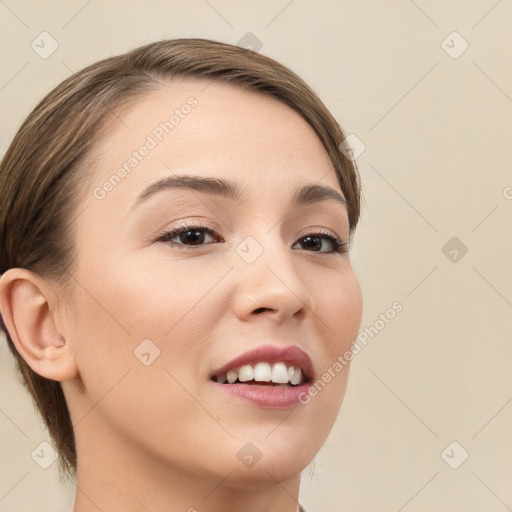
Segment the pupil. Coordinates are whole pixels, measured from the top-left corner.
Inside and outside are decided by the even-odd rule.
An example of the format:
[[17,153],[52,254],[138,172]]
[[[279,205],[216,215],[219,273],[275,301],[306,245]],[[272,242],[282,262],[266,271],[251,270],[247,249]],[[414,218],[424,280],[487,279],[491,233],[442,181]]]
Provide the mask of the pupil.
[[[312,247],[316,244],[318,244],[319,238],[310,236],[308,236],[303,239],[306,241],[307,241],[306,244],[307,246]],[[317,251],[321,248],[319,247],[318,246],[315,250]],[[313,241],[312,243],[310,242]]]
[[[194,245],[204,242],[204,232],[200,230],[188,230],[190,231],[183,232],[181,235],[181,242],[186,243],[186,242],[190,242]],[[194,233],[193,237],[189,237],[190,233]]]

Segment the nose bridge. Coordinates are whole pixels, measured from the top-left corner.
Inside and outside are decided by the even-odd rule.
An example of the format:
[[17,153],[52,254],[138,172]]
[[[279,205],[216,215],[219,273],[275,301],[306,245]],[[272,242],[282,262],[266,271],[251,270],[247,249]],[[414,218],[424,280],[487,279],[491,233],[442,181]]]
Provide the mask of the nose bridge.
[[276,226],[274,229],[253,229],[250,235],[247,235],[235,249],[237,260],[235,266],[239,278],[236,310],[239,315],[249,315],[254,312],[260,312],[262,308],[275,310],[280,317],[291,316],[300,311],[304,311],[312,307],[312,298],[306,284],[297,270],[297,266],[294,261],[293,249],[282,240],[279,230]]

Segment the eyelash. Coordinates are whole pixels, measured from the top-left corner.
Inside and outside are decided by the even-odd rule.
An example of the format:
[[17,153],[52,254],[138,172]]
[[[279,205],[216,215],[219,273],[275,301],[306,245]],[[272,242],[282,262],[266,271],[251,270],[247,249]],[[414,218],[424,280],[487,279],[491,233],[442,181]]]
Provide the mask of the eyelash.
[[[177,235],[191,231],[204,231],[215,238],[216,231],[215,230],[203,225],[189,224],[184,224],[162,232],[158,237],[156,241],[172,244],[181,248],[186,251],[196,250],[208,244],[202,244],[195,246],[190,246],[170,241]],[[311,237],[329,240],[334,248],[332,252],[312,251],[306,251],[309,252],[319,252],[322,254],[332,254],[336,253],[341,254],[349,251],[347,242],[343,241],[327,232],[321,232],[309,233],[298,239],[295,243],[308,237]]]

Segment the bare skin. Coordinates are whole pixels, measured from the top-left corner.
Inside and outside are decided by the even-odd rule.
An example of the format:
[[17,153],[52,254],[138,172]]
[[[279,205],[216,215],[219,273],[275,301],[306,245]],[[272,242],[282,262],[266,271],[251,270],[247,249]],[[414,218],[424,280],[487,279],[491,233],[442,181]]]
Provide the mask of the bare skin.
[[[76,224],[77,262],[72,301],[63,301],[55,285],[26,270],[11,269],[2,276],[0,306],[18,349],[36,373],[61,381],[74,425],[78,457],[77,488],[74,512],[195,511],[296,512],[301,473],[320,449],[335,422],[346,389],[348,366],[308,403],[280,411],[258,407],[220,393],[208,378],[212,371],[237,356],[262,344],[297,345],[312,358],[317,379],[349,348],[359,332],[362,309],[361,290],[350,261],[350,252],[337,253],[328,239],[320,238],[317,251],[300,241],[321,229],[348,243],[349,227],[346,207],[333,200],[290,208],[291,195],[298,186],[317,184],[330,187],[342,194],[329,158],[312,128],[294,111],[276,100],[219,84],[196,81],[183,81],[156,90],[118,114],[122,121],[106,130],[95,167],[88,170],[88,192]],[[133,208],[134,201],[148,185],[164,177],[183,174],[238,181],[246,196],[243,202],[182,188],[162,190]],[[170,241],[157,241],[161,232],[184,220],[203,229],[214,226],[214,236],[204,232],[204,241],[192,250],[177,235]],[[145,142],[149,134],[158,143],[126,176],[99,199],[98,190]],[[191,96],[198,102],[160,142],[152,131]],[[247,468],[236,454],[249,441],[263,454],[255,465]],[[263,252],[248,264],[236,250],[250,236]],[[146,366],[133,353],[147,339],[151,360],[158,346],[159,356]]]

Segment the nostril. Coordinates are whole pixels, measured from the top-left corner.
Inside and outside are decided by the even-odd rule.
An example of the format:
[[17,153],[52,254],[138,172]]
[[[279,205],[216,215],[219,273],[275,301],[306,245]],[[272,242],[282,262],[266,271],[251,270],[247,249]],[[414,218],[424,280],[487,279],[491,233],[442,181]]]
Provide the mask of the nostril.
[[275,311],[275,309],[263,307],[262,307],[255,310],[253,311],[257,314],[259,314],[263,312],[268,310],[269,311]]

